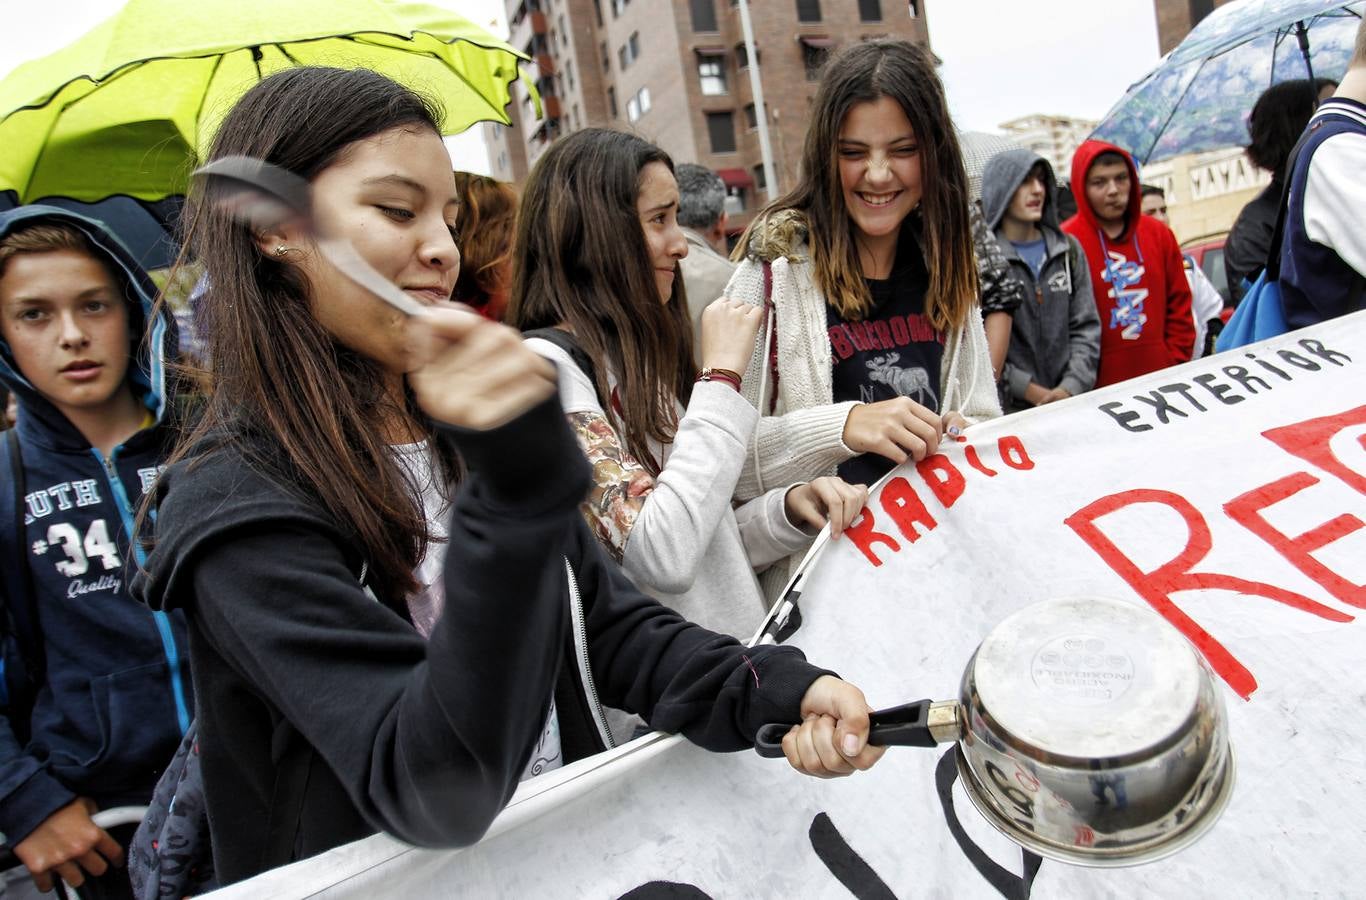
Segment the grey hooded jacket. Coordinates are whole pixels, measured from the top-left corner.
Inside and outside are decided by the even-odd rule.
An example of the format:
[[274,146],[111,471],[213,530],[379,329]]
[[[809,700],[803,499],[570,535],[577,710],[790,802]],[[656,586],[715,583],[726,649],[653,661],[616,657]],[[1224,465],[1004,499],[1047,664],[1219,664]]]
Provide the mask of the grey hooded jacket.
[[[1039,155],[1023,148],[999,153],[987,163],[982,180],[982,204],[986,218],[1009,265],[1011,274],[1023,287],[1026,299],[1014,312],[1011,340],[1002,377],[1005,386],[1003,405],[1008,412],[1030,407],[1024,395],[1031,382],[1049,389],[1060,386],[1074,396],[1094,387],[1099,358],[1100,325],[1092,290],[1089,267],[1077,241],[1060,230],[1055,202],[1056,182],[1050,165]],[[1044,164],[1046,188],[1040,229],[1044,236],[1047,256],[1038,278],[1002,233],[1002,220],[1014,195],[1033,167],[1040,162]]]

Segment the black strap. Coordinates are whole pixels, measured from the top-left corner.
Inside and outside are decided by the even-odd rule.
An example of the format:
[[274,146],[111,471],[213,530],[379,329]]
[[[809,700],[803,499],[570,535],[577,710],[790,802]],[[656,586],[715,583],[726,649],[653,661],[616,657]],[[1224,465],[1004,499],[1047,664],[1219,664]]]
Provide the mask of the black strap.
[[5,607],[5,626],[11,627],[23,658],[26,678],[31,688],[41,683],[45,669],[45,654],[37,615],[35,586],[27,555],[27,537],[24,517],[26,482],[17,430],[13,427],[6,432],[6,447],[11,469],[11,482],[14,493],[13,516],[14,537],[12,558],[8,561],[16,575],[8,579],[10,598]]
[[1285,182],[1282,188],[1277,217],[1265,266],[1266,278],[1268,282],[1279,280],[1281,251],[1288,212],[1288,203],[1290,188],[1293,180],[1296,161],[1304,145],[1322,123],[1321,119],[1311,123],[1301,135],[1287,158]]
[[592,360],[573,334],[560,328],[552,327],[534,329],[523,332],[523,339],[538,338],[553,344],[568,354],[575,363],[588,377],[596,392],[598,387]]

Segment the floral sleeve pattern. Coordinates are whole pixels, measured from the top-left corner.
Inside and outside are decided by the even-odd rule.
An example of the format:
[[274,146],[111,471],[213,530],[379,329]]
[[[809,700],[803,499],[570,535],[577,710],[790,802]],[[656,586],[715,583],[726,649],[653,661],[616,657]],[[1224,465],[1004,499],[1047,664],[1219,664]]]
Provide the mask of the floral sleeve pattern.
[[573,412],[567,414],[567,419],[586,455],[593,472],[593,485],[582,507],[583,515],[597,538],[609,551],[616,562],[621,564],[627,539],[646,499],[654,488],[654,478],[622,445],[617,434],[603,414],[596,412]]

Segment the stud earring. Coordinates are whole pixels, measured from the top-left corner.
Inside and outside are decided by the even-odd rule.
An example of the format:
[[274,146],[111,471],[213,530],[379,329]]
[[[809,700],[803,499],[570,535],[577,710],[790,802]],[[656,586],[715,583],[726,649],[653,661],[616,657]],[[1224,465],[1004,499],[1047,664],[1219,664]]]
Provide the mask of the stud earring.
[[294,252],[294,249],[281,244],[274,249],[274,255],[278,258],[283,257],[290,252]]

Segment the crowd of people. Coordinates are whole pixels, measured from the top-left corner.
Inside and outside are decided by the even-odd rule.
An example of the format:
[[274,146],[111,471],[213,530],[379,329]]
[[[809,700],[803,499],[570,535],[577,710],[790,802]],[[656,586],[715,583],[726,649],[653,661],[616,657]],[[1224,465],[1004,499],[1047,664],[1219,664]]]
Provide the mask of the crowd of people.
[[[789,723],[783,753],[800,773],[843,776],[876,763],[863,693],[790,647],[744,645],[820,528],[839,539],[888,470],[928,455],[975,422],[1061,400],[1191,359],[1219,317],[1127,152],[1088,140],[1072,161],[1070,217],[1049,162],[1026,150],[1004,149],[971,175],[930,52],[910,43],[876,39],[846,49],[828,62],[813,105],[796,187],[761,210],[728,253],[721,181],[632,134],[590,127],[560,139],[541,155],[521,192],[483,177],[451,172],[432,101],[370,71],[299,67],[264,78],[225,117],[205,161],[246,155],[292,171],[311,184],[312,216],[244,220],[227,184],[197,180],[182,218],[186,256],[204,268],[193,316],[202,358],[182,357],[175,319],[146,273],[101,224],[76,214],[34,205],[0,215],[0,376],[18,413],[0,446],[12,491],[0,494],[5,645],[0,727],[0,832],[40,889],[80,884],[90,897],[130,896],[126,855],[146,879],[175,872],[178,895],[238,881],[381,830],[424,847],[476,842],[521,782],[652,729],[679,732],[710,751],[745,749],[765,722]],[[1259,138],[1274,96],[1253,115],[1255,158],[1293,186],[1284,271],[1297,325],[1360,307],[1366,259],[1360,179],[1366,134],[1366,29],[1349,73],[1313,117],[1324,133],[1294,160],[1284,136]],[[316,240],[322,226],[423,308],[413,316],[386,304],[332,264]],[[186,839],[158,840],[165,814],[133,836],[98,827],[95,810],[148,802],[176,807]],[[1265,213],[1246,213],[1234,235],[1255,242]]]

